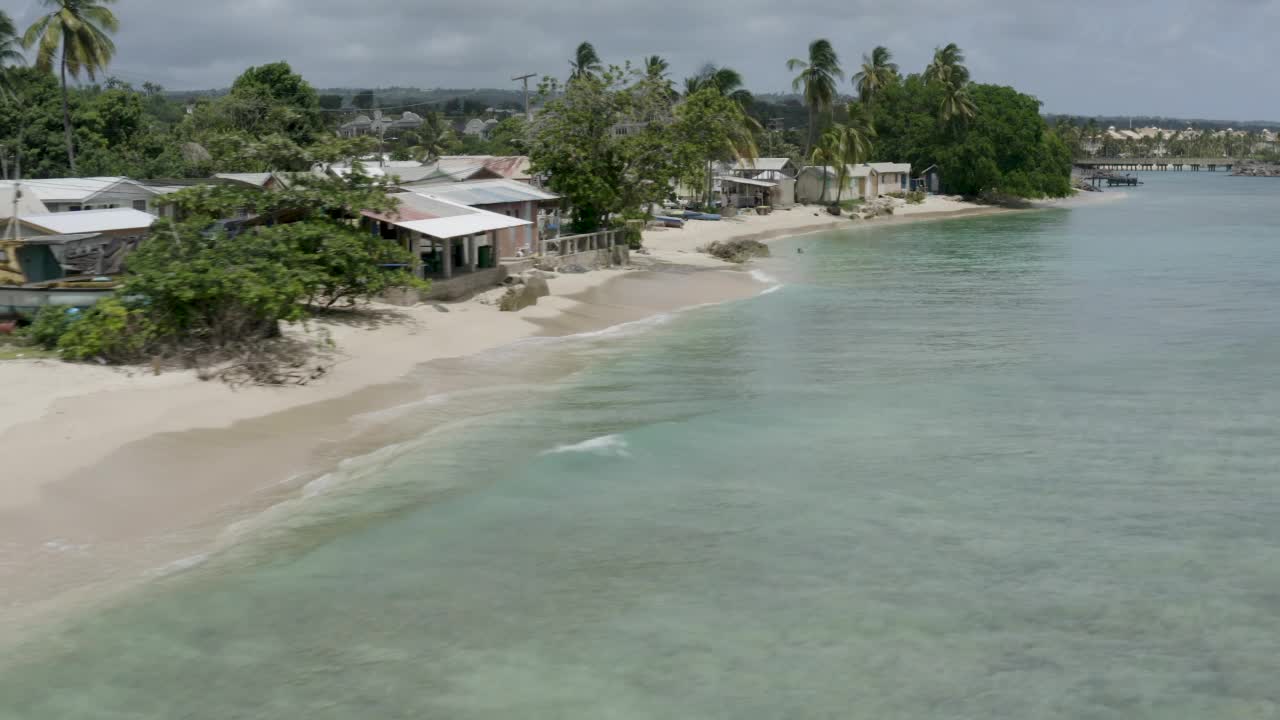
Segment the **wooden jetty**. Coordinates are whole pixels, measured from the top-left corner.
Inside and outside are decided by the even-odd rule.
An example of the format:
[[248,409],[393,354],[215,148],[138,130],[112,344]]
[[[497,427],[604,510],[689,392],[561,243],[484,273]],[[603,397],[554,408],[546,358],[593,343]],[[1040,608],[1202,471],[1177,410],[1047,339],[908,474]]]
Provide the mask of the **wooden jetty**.
[[1230,172],[1238,161],[1228,158],[1112,158],[1101,157],[1077,159],[1073,162],[1075,166],[1083,169],[1094,170],[1169,171],[1201,171],[1216,172],[1220,170]]
[[1132,187],[1143,185],[1143,183],[1138,177],[1131,175],[1121,175],[1110,172],[1095,172],[1092,174],[1084,177],[1083,180],[1097,189],[1104,183],[1109,187],[1123,186]]

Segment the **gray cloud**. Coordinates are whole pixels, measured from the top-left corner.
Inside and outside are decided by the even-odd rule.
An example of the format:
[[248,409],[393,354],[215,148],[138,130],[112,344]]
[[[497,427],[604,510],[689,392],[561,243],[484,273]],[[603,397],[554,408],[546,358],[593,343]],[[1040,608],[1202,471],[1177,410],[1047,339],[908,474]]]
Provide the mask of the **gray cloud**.
[[[248,65],[285,59],[317,86],[515,87],[508,78],[527,72],[564,76],[572,49],[580,40],[592,40],[607,62],[638,61],[647,54],[664,55],[679,78],[708,61],[736,67],[756,92],[788,89],[785,59],[802,54],[815,36],[832,39],[848,68],[875,44],[888,44],[906,70],[920,70],[936,45],[954,41],[966,49],[975,79],[1013,85],[1042,99],[1048,111],[1090,114],[1150,114],[1280,120],[1280,77],[1271,51],[1280,21],[1280,0],[1135,0],[1126,4],[1104,0],[812,0],[782,4],[774,0],[738,0],[728,3],[663,0],[528,0],[521,2],[490,0],[119,0],[116,9],[122,25],[113,73],[131,81],[153,80],[175,89],[224,87]],[[30,6],[9,11],[29,23],[38,9],[34,0],[16,0]]]

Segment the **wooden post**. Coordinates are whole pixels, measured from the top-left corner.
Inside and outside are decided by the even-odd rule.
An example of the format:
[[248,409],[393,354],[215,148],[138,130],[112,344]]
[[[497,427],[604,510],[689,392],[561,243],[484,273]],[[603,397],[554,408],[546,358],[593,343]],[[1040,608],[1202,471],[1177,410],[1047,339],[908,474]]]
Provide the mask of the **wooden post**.
[[465,242],[466,264],[466,268],[468,272],[475,272],[478,264],[478,244],[476,235],[466,236]]
[[445,279],[451,279],[453,268],[453,238],[447,238],[443,240],[443,251],[442,274]]

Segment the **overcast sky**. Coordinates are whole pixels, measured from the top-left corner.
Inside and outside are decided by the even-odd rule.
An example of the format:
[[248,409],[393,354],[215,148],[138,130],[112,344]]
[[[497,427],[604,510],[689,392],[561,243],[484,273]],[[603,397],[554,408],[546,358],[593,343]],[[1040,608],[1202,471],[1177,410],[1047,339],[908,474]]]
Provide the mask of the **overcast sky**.
[[[1086,114],[1158,114],[1185,117],[1280,120],[1280,67],[1275,54],[1280,33],[1280,0],[738,0],[722,2],[693,0],[118,0],[115,9],[121,23],[112,73],[136,84],[148,79],[175,90],[226,87],[245,66],[284,59],[316,86],[516,87],[508,78],[530,72],[564,76],[573,47],[583,39],[593,42],[607,63],[659,54],[669,59],[677,79],[709,61],[739,69],[754,92],[781,91],[790,87],[785,60],[803,54],[812,38],[829,37],[850,69],[876,44],[888,45],[905,71],[919,71],[935,46],[956,41],[965,51],[975,80],[1012,85],[1041,99],[1047,111]],[[41,8],[37,0],[0,0],[24,28]]]

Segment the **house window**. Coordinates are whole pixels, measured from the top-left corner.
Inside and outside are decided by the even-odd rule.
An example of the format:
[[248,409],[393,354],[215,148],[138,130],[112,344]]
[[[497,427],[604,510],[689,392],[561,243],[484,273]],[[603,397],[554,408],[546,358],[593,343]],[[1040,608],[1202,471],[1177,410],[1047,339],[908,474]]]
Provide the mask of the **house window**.
[[79,205],[72,205],[67,208],[68,211],[79,211],[83,208]]
[[147,209],[146,204],[147,206],[146,200],[133,200],[132,205],[133,209],[140,211],[146,211]]

